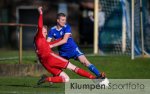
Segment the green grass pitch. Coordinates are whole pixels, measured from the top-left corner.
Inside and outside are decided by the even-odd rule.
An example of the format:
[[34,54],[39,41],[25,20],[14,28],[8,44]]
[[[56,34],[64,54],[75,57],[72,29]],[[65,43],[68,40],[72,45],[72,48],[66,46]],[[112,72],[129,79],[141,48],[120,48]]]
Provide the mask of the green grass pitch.
[[[131,60],[129,56],[88,56],[87,58],[100,70],[105,72],[108,78],[111,79],[149,79],[150,77],[149,73],[150,69],[150,59],[146,58],[138,58],[134,60]],[[64,86],[66,86],[62,83],[50,85],[49,83],[46,83],[39,87],[34,87],[39,78],[40,77],[0,77],[0,94],[64,94]],[[71,79],[84,79],[84,77],[79,76],[69,70],[65,70],[65,72],[69,75]],[[72,63],[88,71],[88,69],[78,62],[73,60],[71,60]],[[33,58],[31,59],[24,60],[25,63],[33,63],[34,58],[33,60]],[[13,62],[14,61],[12,59],[11,62]],[[2,61],[0,62],[1,64],[2,62]],[[16,61],[14,62],[15,64],[16,62]],[[10,62],[9,60],[8,62]]]

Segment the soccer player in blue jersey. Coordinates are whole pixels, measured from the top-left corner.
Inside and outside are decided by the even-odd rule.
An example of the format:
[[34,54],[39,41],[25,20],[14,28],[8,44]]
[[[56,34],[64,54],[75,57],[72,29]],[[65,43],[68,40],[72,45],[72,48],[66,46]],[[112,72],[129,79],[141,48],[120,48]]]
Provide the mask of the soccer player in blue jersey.
[[58,45],[59,55],[62,57],[69,60],[69,59],[74,58],[76,60],[78,60],[83,64],[88,67],[89,70],[94,73],[97,77],[98,78],[104,78],[105,76],[106,75],[102,72],[101,74],[100,72],[94,65],[89,62],[85,56],[80,50],[76,43],[74,41],[72,37],[71,29],[70,25],[65,22],[67,22],[66,19],[67,21],[66,17],[67,18],[65,14],[63,13],[58,13],[57,16],[57,22],[56,26],[53,26],[49,31],[47,40],[48,42],[52,41],[52,37],[53,38],[56,40],[61,38],[62,40],[57,43],[54,44],[50,46],[50,48],[57,47]]

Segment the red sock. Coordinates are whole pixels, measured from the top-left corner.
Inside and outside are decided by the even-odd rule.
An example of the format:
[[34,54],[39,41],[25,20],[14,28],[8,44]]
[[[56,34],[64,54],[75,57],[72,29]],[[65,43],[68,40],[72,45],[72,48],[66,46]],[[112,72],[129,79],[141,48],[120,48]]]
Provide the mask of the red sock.
[[94,79],[96,77],[94,76],[88,72],[80,68],[76,68],[75,71],[75,72],[81,76],[82,76],[86,77],[90,79]]
[[47,77],[46,80],[47,82],[60,83],[64,82],[64,79],[60,76],[57,76],[53,77]]

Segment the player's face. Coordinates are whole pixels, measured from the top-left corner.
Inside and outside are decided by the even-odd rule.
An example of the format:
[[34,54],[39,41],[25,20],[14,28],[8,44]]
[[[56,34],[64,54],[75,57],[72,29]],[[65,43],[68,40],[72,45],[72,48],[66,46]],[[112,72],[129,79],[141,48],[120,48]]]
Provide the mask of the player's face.
[[59,17],[61,18],[57,19],[57,23],[62,27],[66,24],[66,17],[62,16]]
[[47,33],[47,28],[43,27],[42,30],[43,35],[46,39]]

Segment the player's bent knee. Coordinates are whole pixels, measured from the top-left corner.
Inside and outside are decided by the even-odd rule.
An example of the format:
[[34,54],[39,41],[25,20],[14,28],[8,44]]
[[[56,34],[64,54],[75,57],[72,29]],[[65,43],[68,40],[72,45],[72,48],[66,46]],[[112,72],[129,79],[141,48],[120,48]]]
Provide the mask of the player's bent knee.
[[65,72],[61,72],[59,76],[61,76],[64,80],[64,82],[69,82],[70,78],[69,77]]
[[70,78],[68,77],[66,77],[65,80],[65,82],[69,82]]
[[64,81],[65,82],[69,82],[70,79],[68,75],[63,75]]

